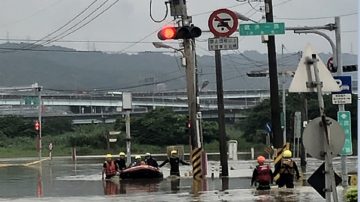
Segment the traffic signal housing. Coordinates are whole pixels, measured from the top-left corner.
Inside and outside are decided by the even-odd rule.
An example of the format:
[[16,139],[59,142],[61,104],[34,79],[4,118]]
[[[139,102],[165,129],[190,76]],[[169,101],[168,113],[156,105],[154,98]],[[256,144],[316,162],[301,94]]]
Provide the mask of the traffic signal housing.
[[158,38],[161,40],[168,40],[183,39],[187,39],[196,38],[202,35],[202,31],[200,28],[193,25],[190,26],[184,26],[180,27],[168,26],[162,28],[158,33]]
[[350,72],[357,71],[357,65],[347,65],[343,66],[343,72]]

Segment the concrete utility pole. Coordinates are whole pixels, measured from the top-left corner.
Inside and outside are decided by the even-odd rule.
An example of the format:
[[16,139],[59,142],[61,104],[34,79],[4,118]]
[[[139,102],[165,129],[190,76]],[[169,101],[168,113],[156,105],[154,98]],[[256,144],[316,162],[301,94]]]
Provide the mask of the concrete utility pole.
[[[273,135],[273,144],[275,148],[279,148],[283,147],[282,140],[280,121],[280,110],[279,101],[278,86],[277,67],[276,54],[275,39],[275,35],[269,35],[267,44],[268,52],[269,73],[270,83],[270,95],[271,111],[271,115]],[[272,0],[265,0],[266,22],[273,22],[273,15]]]
[[[193,39],[183,39],[184,53],[186,60],[186,68],[187,90],[188,100],[189,118],[190,126],[189,130],[191,141],[191,145],[192,149],[201,147],[200,137],[198,132],[197,111],[198,111],[197,106],[197,87],[196,76],[195,54],[194,47],[195,47]],[[190,26],[191,22],[191,17],[187,15],[186,1],[176,0],[170,0],[171,15],[176,17],[179,16],[181,17],[181,26]]]
[[39,160],[41,160],[42,156],[42,105],[41,92],[42,88],[43,87],[39,86],[35,89],[38,91],[39,109],[38,115],[39,129]]

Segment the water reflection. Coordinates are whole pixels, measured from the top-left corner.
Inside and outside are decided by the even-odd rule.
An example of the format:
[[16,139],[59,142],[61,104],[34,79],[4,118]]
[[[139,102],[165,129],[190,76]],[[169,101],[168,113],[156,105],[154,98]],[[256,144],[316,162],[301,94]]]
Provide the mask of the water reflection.
[[37,197],[43,197],[43,190],[42,175],[42,167],[41,162],[38,169],[37,183],[36,194]]
[[120,193],[119,184],[119,183],[114,182],[110,180],[103,180],[103,184],[104,192],[105,195],[116,195]]
[[171,179],[171,189],[172,193],[177,193],[180,189],[180,179],[178,178],[176,179]]
[[119,183],[119,194],[130,194],[135,193],[154,192],[158,192],[159,190],[160,183],[162,182],[162,179],[126,179],[124,180],[120,180]]
[[[125,200],[136,201],[150,200],[156,198],[152,201],[168,201],[172,200],[183,201],[225,201],[257,201],[261,202],[274,201],[309,201],[322,200],[321,196],[311,187],[306,186],[296,185],[296,190],[280,189],[273,186],[269,193],[257,192],[250,188],[250,177],[240,177],[207,179],[193,186],[193,181],[192,177],[183,177],[179,179],[172,179],[168,178],[157,180],[130,180],[106,181],[101,181],[101,171],[102,159],[81,159],[74,163],[70,158],[55,158],[51,161],[46,161],[39,165],[24,166],[24,161],[15,161],[10,163],[17,166],[5,166],[0,168],[0,200],[8,201],[17,198],[27,198],[23,201],[38,201],[40,197],[47,197],[40,200],[50,198],[56,200],[60,198],[69,197],[82,197],[85,202],[90,198],[99,197],[105,199],[99,201],[107,201],[109,195],[115,196]],[[239,166],[239,172],[249,170],[248,165],[242,162],[233,162],[233,164]],[[317,168],[320,163],[314,161],[309,167],[310,173]],[[356,167],[356,161],[351,161],[350,167]],[[341,192],[338,197],[341,198],[342,194]],[[79,201],[77,198],[72,201]],[[195,192],[192,188],[196,188]]]

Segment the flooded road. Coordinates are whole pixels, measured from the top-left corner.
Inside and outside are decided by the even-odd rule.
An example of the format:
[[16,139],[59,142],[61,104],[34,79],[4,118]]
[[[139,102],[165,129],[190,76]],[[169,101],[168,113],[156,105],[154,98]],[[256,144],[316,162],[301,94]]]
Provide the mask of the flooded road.
[[[13,201],[37,201],[40,199],[46,201],[61,201],[65,200],[70,201],[103,201],[110,199],[123,199],[127,201],[168,201],[172,200],[183,201],[301,201],[324,200],[312,187],[297,185],[295,190],[290,190],[274,188],[269,192],[259,192],[250,187],[250,178],[253,168],[257,163],[254,161],[229,161],[229,172],[230,178],[226,179],[222,179],[218,178],[219,167],[219,162],[210,161],[208,168],[208,176],[211,176],[211,172],[214,172],[215,179],[208,178],[198,186],[202,187],[200,191],[193,190],[194,187],[192,177],[186,174],[191,170],[191,166],[180,166],[181,175],[181,179],[171,179],[167,178],[169,174],[169,167],[162,168],[164,175],[164,180],[135,180],[101,181],[101,171],[103,159],[78,159],[75,163],[69,158],[55,158],[52,160],[43,161],[42,163],[28,166],[20,165],[35,159],[20,159],[8,161],[4,160],[0,163],[0,201],[6,201],[10,199]],[[308,160],[308,172],[304,175],[308,176],[322,163],[314,159]],[[356,158],[348,160],[348,165],[349,171],[357,169]],[[340,165],[339,161],[335,160],[334,165],[335,169],[339,174]],[[342,196],[342,188],[338,188],[339,195]]]

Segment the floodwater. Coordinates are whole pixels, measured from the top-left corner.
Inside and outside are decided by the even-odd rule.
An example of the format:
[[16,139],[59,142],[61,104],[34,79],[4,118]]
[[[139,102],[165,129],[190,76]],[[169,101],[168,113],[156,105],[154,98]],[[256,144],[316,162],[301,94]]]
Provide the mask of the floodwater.
[[[112,201],[124,200],[129,201],[182,201],[308,201],[323,200],[321,196],[310,186],[297,184],[295,189],[279,189],[274,187],[271,191],[263,192],[255,191],[250,185],[250,177],[256,162],[247,160],[229,161],[229,178],[219,178],[219,162],[215,161],[209,161],[208,172],[208,177],[214,172],[214,179],[210,177],[198,184],[194,184],[192,177],[188,176],[191,166],[180,166],[181,175],[181,179],[172,179],[168,178],[169,172],[169,168],[164,166],[162,169],[164,176],[164,180],[125,180],[105,181],[101,180],[101,172],[103,160],[98,158],[84,159],[79,159],[75,162],[68,158],[55,158],[51,160],[42,161],[42,163],[28,166],[23,164],[37,159],[22,159],[10,160],[2,159],[0,163],[0,201],[65,201],[107,201],[110,199]],[[308,171],[304,176],[309,176],[323,162],[313,159],[308,159]],[[349,171],[357,170],[356,158],[352,158],[347,161]],[[335,159],[334,164],[335,170],[340,174],[340,161]],[[342,196],[343,189],[338,186],[339,201],[343,201]]]

